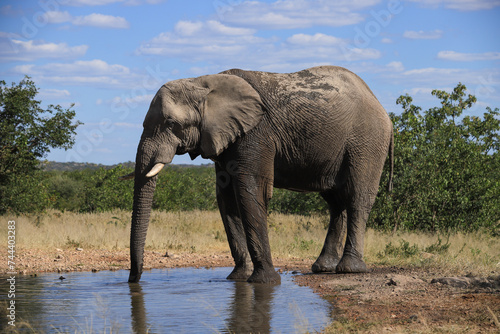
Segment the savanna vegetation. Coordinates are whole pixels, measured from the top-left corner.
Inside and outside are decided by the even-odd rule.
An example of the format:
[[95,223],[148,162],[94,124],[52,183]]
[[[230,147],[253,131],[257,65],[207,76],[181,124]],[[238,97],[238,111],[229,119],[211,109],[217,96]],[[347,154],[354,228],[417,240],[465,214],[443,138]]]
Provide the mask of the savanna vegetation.
[[[489,275],[498,268],[500,257],[500,244],[497,238],[481,232],[458,232],[450,234],[434,234],[412,231],[399,231],[393,234],[368,227],[365,239],[365,260],[372,265],[413,267],[426,269],[438,267],[442,275],[461,273],[466,274],[472,272],[477,275]],[[120,251],[129,248],[130,224],[130,211],[122,210],[113,210],[106,212],[87,213],[65,212],[49,209],[45,213],[36,215],[11,215],[9,219],[16,221],[17,246],[21,249],[53,250],[57,248],[68,249],[76,248]],[[229,249],[225,232],[218,212],[193,210],[187,212],[173,211],[153,211],[148,231],[146,250],[172,254],[194,253],[207,255],[229,253]],[[270,243],[274,256],[283,259],[297,259],[313,261],[320,254],[329,218],[323,215],[302,215],[271,213],[268,218]],[[0,233],[7,231],[7,224],[1,224]]]
[[[382,179],[378,196],[368,226],[383,230],[454,231],[469,231],[486,230],[494,234],[499,234],[500,208],[500,127],[499,110],[487,108],[482,117],[466,114],[476,101],[474,96],[467,94],[465,85],[458,84],[451,93],[435,89],[431,94],[437,98],[438,106],[425,111],[413,104],[409,95],[399,97],[397,102],[404,109],[400,115],[390,114],[394,125],[394,186],[392,192],[388,192],[389,168],[387,163]],[[79,122],[72,121],[76,113],[70,109],[64,110],[59,106],[50,106],[45,111],[35,99],[37,88],[28,77],[18,84],[7,87],[4,81],[0,83],[1,130],[0,143],[0,213],[36,213],[51,209],[84,213],[104,212],[118,209],[132,210],[133,181],[119,181],[118,177],[129,173],[134,169],[119,165],[113,168],[88,169],[68,171],[44,171],[40,161],[51,148],[60,147],[68,149],[74,142],[74,135]],[[200,210],[212,211],[217,210],[215,191],[215,172],[213,166],[194,166],[190,167],[168,166],[160,173],[152,209],[170,212]],[[327,214],[327,205],[317,193],[306,194],[275,189],[269,208],[270,212],[303,215]]]
[[9,88],[4,81],[0,81],[0,214],[7,211],[30,212],[42,211],[48,207],[48,193],[46,189],[45,177],[38,167],[42,158],[53,148],[61,148],[68,149],[72,147],[77,127],[82,123],[72,121],[76,114],[72,107],[65,109],[58,105],[50,105],[44,110],[41,105],[41,101],[35,99],[38,89],[33,81],[26,77],[17,84],[13,83]]

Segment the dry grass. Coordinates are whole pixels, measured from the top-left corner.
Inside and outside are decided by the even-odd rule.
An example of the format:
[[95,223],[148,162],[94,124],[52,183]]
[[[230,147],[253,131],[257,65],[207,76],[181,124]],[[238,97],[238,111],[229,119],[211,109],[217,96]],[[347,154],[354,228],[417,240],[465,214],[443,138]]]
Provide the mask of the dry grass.
[[[365,260],[372,264],[399,265],[421,267],[439,267],[444,274],[473,272],[486,274],[500,268],[500,240],[482,233],[473,233],[469,234],[457,233],[448,236],[420,233],[399,233],[395,235],[368,229],[365,240]],[[103,249],[124,249],[129,247],[130,219],[130,211],[115,211],[106,213],[84,214],[50,211],[44,214],[35,216],[3,216],[1,221],[16,220],[16,246],[22,249],[43,249],[77,247]],[[225,251],[229,249],[223,226],[218,212],[191,211],[193,212],[152,212],[146,245],[146,249],[159,250],[190,251],[200,253],[205,253]],[[272,214],[268,218],[269,234],[273,255],[281,258],[294,257],[314,259],[319,255],[325,238],[328,218],[323,216],[314,216],[308,217],[292,215]],[[3,235],[7,235],[7,224],[1,224],[0,231]],[[449,243],[448,248],[438,247]],[[388,247],[396,252],[388,252]],[[434,249],[428,250],[434,244]]]
[[[131,212],[119,210],[110,212],[89,214],[81,213],[50,211],[44,214],[32,216],[4,216],[3,220],[16,220],[16,235],[17,247],[27,249],[43,249],[76,247],[102,249],[124,249],[129,247]],[[205,212],[195,211],[178,213],[172,212],[152,212],[147,236],[146,249],[157,249],[193,250],[202,252],[217,251],[226,248],[226,240],[221,220],[218,212]],[[6,225],[1,225],[0,230],[6,230]]]
[[[473,273],[477,275],[489,275],[492,271],[500,269],[500,239],[481,232],[467,233],[455,233],[447,235],[413,232],[399,232],[394,235],[390,233],[383,233],[368,229],[365,239],[365,258],[368,263],[418,267],[439,268],[441,274],[448,275]],[[392,248],[397,250],[396,254],[392,254],[387,248]]]

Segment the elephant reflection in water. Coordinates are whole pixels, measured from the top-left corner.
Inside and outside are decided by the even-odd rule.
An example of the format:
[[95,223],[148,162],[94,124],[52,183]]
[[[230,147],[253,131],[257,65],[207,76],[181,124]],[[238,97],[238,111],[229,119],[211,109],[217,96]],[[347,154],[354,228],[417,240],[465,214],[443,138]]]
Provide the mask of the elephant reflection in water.
[[151,325],[147,322],[147,315],[142,288],[139,284],[129,284],[130,293],[131,299],[131,311],[132,329],[134,333],[148,333],[150,329]]
[[230,318],[226,322],[227,328],[230,333],[267,333],[271,332],[271,310],[274,291],[276,287],[274,285],[260,284],[257,285],[244,282],[235,282],[235,289],[232,302],[229,308],[232,310]]
[[[271,309],[273,302],[274,291],[277,286],[262,284],[249,284],[245,282],[234,282],[234,293],[232,296],[232,301],[227,305],[230,312],[230,316],[226,321],[225,327],[220,329],[222,332],[226,330],[231,333],[269,333],[271,330]],[[134,333],[145,333],[150,332],[152,327],[147,318],[147,310],[145,304],[143,291],[139,284],[129,284],[131,300],[131,309],[132,329]]]

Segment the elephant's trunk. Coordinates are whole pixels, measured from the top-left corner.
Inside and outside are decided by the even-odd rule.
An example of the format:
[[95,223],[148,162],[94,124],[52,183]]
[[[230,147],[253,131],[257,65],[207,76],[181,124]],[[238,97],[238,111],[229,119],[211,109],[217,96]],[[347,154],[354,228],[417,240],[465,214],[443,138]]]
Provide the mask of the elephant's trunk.
[[136,171],[136,175],[134,189],[134,199],[130,243],[130,248],[131,266],[129,278],[129,282],[138,282],[141,277],[143,266],[143,255],[149,221],[152,205],[154,192],[156,185],[157,176],[150,178],[145,177],[144,175],[138,176]]
[[136,161],[134,191],[134,198],[131,229],[130,246],[131,267],[130,269],[129,282],[138,282],[141,277],[143,266],[143,255],[152,206],[154,193],[158,176],[157,173],[160,171],[159,164],[170,163],[176,151],[176,147],[165,145],[154,145],[147,139],[143,135],[137,152]]

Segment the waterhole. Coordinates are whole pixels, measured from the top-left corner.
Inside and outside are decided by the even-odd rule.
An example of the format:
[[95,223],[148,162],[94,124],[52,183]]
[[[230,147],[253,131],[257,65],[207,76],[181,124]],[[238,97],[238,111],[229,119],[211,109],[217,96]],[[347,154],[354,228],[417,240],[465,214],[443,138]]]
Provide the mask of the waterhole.
[[[232,268],[195,269],[191,268],[145,270],[139,284],[127,284],[129,271],[77,272],[63,273],[64,280],[60,280],[61,273],[40,274],[36,277],[16,276],[16,324],[26,321],[36,332],[77,333],[246,333],[250,332],[269,333],[302,333],[320,331],[329,323],[330,305],[309,288],[296,285],[291,274],[282,274],[282,284],[277,286],[229,281],[225,279]],[[0,291],[7,291],[7,281],[3,278]]]

